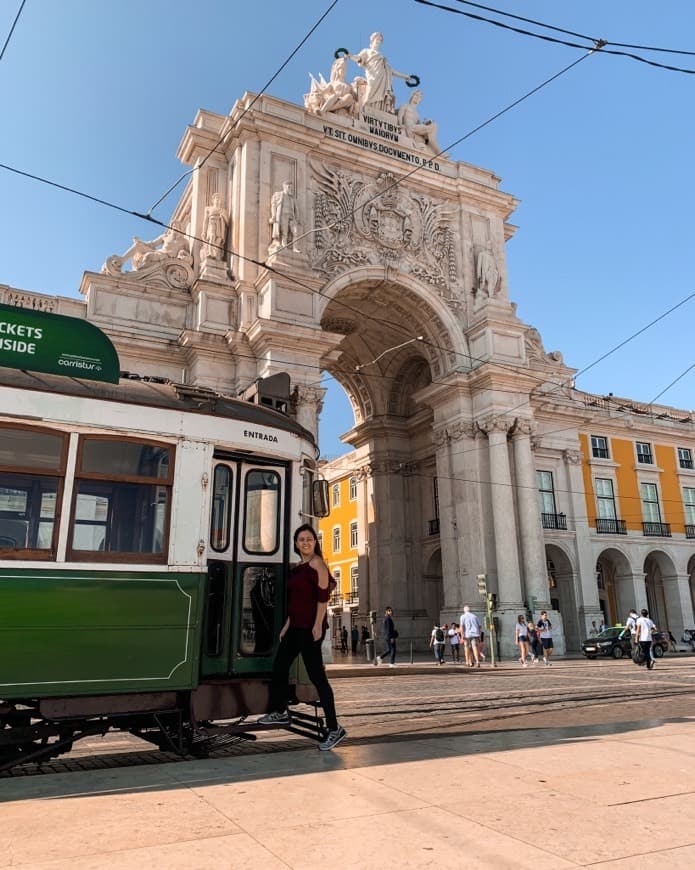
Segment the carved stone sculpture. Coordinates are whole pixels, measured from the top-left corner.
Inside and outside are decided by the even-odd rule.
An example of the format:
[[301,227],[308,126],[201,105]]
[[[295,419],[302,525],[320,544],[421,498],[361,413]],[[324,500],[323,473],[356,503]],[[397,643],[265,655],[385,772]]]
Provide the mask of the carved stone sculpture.
[[422,91],[416,89],[411,96],[409,102],[400,106],[397,113],[398,122],[419,150],[425,150],[434,155],[440,155],[442,151],[437,140],[437,125],[431,120],[420,121],[417,107],[422,99]]
[[491,298],[498,292],[500,281],[500,273],[497,264],[493,255],[489,249],[485,248],[479,250],[476,259],[476,289],[479,293],[484,294]]
[[526,355],[529,360],[537,360],[541,362],[555,364],[559,365],[563,363],[563,357],[560,351],[545,352],[540,333],[534,327],[530,327],[527,331],[525,337],[525,345]]
[[299,225],[298,214],[298,208],[292,184],[288,182],[284,182],[281,190],[272,194],[269,221],[271,225],[271,244],[269,248],[269,254],[273,254],[279,250],[290,247],[294,252],[299,252],[296,243]]
[[107,258],[100,271],[115,277],[123,274],[123,268],[128,261],[132,260],[132,276],[138,280],[172,287],[176,289],[189,289],[193,279],[192,263],[193,259],[186,240],[178,223],[174,223],[163,234],[148,243],[134,236],[132,246],[122,255],[113,255]]
[[350,59],[354,61],[364,69],[367,84],[361,99],[359,109],[371,107],[386,112],[393,112],[395,104],[392,80],[394,76],[408,81],[411,77],[394,69],[380,52],[380,48],[383,42],[383,36],[380,32],[376,32],[371,35],[369,48],[362,49],[357,55],[349,55]]
[[224,210],[221,206],[221,196],[218,192],[212,196],[212,204],[205,208],[203,235],[205,242],[202,249],[202,257],[207,259],[224,260],[225,246],[227,231],[227,217]]

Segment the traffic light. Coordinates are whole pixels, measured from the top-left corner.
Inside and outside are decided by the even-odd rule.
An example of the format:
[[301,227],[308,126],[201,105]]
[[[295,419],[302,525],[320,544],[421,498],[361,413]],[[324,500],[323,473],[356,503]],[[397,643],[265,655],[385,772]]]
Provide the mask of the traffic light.
[[490,610],[493,611],[497,609],[497,593],[489,593],[488,598]]
[[478,587],[479,594],[484,598],[487,594],[486,573],[477,575]]

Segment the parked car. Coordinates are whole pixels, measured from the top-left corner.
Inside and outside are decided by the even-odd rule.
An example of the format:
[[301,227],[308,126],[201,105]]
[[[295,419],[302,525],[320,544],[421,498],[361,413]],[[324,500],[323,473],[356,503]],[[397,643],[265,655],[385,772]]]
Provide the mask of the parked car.
[[[600,656],[612,657],[618,659],[631,656],[631,638],[624,626],[614,626],[606,629],[595,637],[585,640],[582,644],[582,652],[588,659],[595,659]],[[652,639],[654,654],[656,658],[662,657],[669,647],[669,632],[653,632]]]

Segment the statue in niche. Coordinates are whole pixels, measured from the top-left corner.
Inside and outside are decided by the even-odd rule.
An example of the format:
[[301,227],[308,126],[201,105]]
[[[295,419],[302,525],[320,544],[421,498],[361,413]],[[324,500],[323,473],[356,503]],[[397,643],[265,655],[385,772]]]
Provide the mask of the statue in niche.
[[292,183],[287,181],[282,183],[282,189],[272,194],[269,221],[271,225],[271,242],[269,253],[274,253],[278,250],[291,247],[292,251],[299,252],[296,243],[299,225],[298,218],[298,208]]
[[427,150],[433,155],[441,155],[442,151],[437,140],[437,124],[430,120],[420,121],[419,114],[417,107],[422,99],[422,91],[416,89],[411,96],[409,102],[401,105],[398,110],[397,117],[398,123],[411,138],[418,149]]
[[414,81],[411,76],[401,73],[394,69],[379,50],[383,42],[383,36],[380,32],[376,32],[371,35],[369,48],[362,49],[357,55],[348,55],[348,57],[364,69],[367,84],[359,104],[359,109],[370,107],[386,112],[393,112],[395,105],[392,80],[394,76],[409,82]]
[[491,251],[487,248],[483,248],[478,251],[476,259],[476,292],[482,296],[487,295],[490,299],[498,292],[500,281],[500,273],[494,257]]
[[221,193],[214,193],[212,199],[212,204],[205,208],[203,235],[205,242],[202,249],[202,256],[206,259],[223,260],[225,255],[225,246],[227,231],[227,218],[224,210],[221,206]]

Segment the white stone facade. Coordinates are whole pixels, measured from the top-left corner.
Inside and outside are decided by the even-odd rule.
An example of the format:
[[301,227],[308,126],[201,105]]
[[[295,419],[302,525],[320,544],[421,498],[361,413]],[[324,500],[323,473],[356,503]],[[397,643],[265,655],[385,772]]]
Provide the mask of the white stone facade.
[[[181,140],[178,155],[191,168],[214,152],[191,176],[171,219],[171,228],[147,243],[137,238],[125,253],[107,257],[101,273],[85,273],[81,287],[85,303],[0,287],[0,301],[87,317],[112,336],[124,370],[201,385],[236,395],[258,378],[287,370],[294,386],[293,414],[315,433],[324,393],[318,385],[323,369],[340,381],[352,404],[356,422],[343,439],[356,447],[353,460],[360,493],[360,614],[393,605],[402,642],[424,643],[433,620],[456,621],[466,602],[482,613],[476,578],[482,573],[497,596],[502,655],[513,656],[513,622],[535,600],[534,611],[549,610],[557,650],[576,649],[603,605],[595,568],[603,555],[612,560],[617,611],[648,603],[643,569],[651,554],[664,602],[664,617],[674,632],[693,625],[692,595],[695,543],[681,534],[657,549],[634,532],[609,543],[591,527],[579,433],[590,433],[593,420],[619,434],[628,425],[604,407],[588,408],[559,352],[545,353],[539,332],[520,320],[510,299],[504,245],[516,230],[508,221],[517,204],[491,172],[436,153],[436,125],[419,120],[417,99],[397,99],[390,67],[386,86],[369,66],[375,58],[362,53],[348,59],[361,65],[372,91],[337,67],[331,82],[315,82],[302,107],[267,96],[243,95],[227,117],[200,110]],[[554,472],[558,509],[567,518],[567,529],[542,527],[535,470]],[[693,443],[693,421],[649,419],[650,432]],[[554,566],[549,587],[548,557]]]

